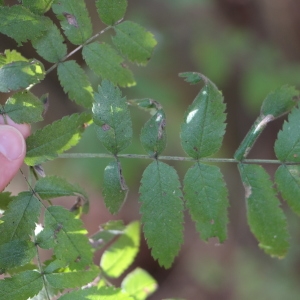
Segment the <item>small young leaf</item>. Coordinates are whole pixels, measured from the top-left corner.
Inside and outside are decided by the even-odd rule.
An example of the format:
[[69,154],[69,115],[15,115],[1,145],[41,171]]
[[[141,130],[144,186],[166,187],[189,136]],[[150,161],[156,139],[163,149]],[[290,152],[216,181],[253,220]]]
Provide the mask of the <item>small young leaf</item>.
[[27,152],[25,160],[26,164],[31,166],[35,165],[40,164],[45,161],[54,159],[59,154],[69,149],[78,143],[81,137],[81,133],[83,132],[85,127],[84,124],[90,121],[91,117],[89,114],[84,113],[80,114],[74,114],[70,116],[65,117],[60,120],[54,122],[37,131],[33,134],[27,138],[26,142],[27,146]]
[[0,224],[0,245],[8,242],[14,240],[28,240],[33,231],[38,220],[40,214],[41,204],[39,200],[30,192],[20,192],[9,205],[8,209],[5,211],[4,216],[0,219],[4,222]]
[[[32,84],[37,83],[43,79],[45,75],[45,71],[43,65],[39,61],[35,60],[30,60],[24,61],[24,59],[19,60],[9,61],[11,59],[6,59],[2,57],[0,60],[0,92],[9,92],[12,90],[17,90],[21,88],[25,88]],[[7,52],[4,53],[7,54]]]
[[44,120],[43,119],[42,115],[44,108],[43,103],[35,96],[31,92],[24,90],[26,91],[16,93],[7,100],[5,104],[4,109],[6,113],[14,122],[19,123],[32,123]]
[[299,203],[300,195],[300,165],[281,165],[277,170],[275,174],[275,181],[277,185],[278,189],[282,195],[282,196],[287,202],[290,207],[296,214],[300,215],[300,201]]
[[[184,122],[181,126],[181,134],[180,134],[182,146],[185,152],[190,156],[196,159],[204,157],[210,156],[218,151],[222,144],[223,136],[225,132],[225,123],[226,114],[224,113],[225,105],[223,102],[223,97],[221,93],[214,84],[204,77],[205,85],[196,97],[194,101],[189,107],[184,116]],[[189,72],[184,75],[189,77]],[[199,76],[203,76],[200,73]]]
[[122,289],[124,290],[136,300],[144,300],[154,292],[157,288],[157,283],[154,278],[150,275],[144,270],[140,268],[136,268],[136,269],[128,274],[123,280],[121,284]]
[[288,122],[284,121],[283,130],[279,131],[277,139],[275,143],[275,148],[274,146],[275,153],[278,159],[283,162],[300,162],[300,121],[299,123],[300,115],[300,108],[296,106],[291,112],[288,117]]
[[103,270],[107,276],[115,278],[119,277],[132,263],[134,259],[138,252],[140,243],[140,225],[138,221],[135,221],[126,226],[126,228],[123,233],[102,255],[100,265]]
[[7,243],[3,244],[0,245],[0,269],[2,272],[10,268],[19,267],[17,266],[22,266],[28,263],[35,257],[36,253],[36,247],[33,242],[27,241],[18,240],[14,240]]
[[263,102],[261,109],[261,114],[265,116],[270,115],[271,115],[275,118],[277,118],[289,112],[297,103],[299,95],[299,91],[297,91],[294,87],[288,86],[287,87],[286,85],[279,88],[267,95],[267,96]]
[[32,40],[32,45],[36,50],[38,54],[46,60],[52,63],[57,63],[65,57],[67,53],[67,48],[62,35],[56,25],[49,19],[47,19],[47,31],[41,36],[37,37]]
[[129,296],[126,292],[122,291],[120,288],[110,287],[105,287],[107,286],[99,288],[95,287],[94,287],[73,291],[60,297],[59,300],[80,300],[84,299],[103,300],[135,300],[134,298]]
[[139,25],[130,21],[124,21],[114,27],[116,34],[112,39],[114,44],[123,55],[127,57],[129,61],[142,65],[146,65],[150,59],[153,52],[153,50],[157,43],[152,33],[149,32]]
[[45,212],[44,230],[39,233],[37,237],[37,242],[40,247],[45,249],[54,248],[54,253],[58,259],[61,259],[70,264],[70,269],[77,269],[79,270],[87,266],[92,264],[92,250],[90,245],[86,236],[87,231],[83,228],[81,220],[75,219],[74,215],[64,208],[59,206],[50,206]]
[[212,237],[217,237],[222,244],[227,236],[227,231],[226,227],[228,222],[227,212],[228,202],[228,195],[222,175],[218,167],[197,163],[189,169],[184,178],[184,190],[187,208],[188,208],[192,218],[196,223],[197,230],[201,235],[202,239],[206,241]]
[[129,112],[125,98],[121,98],[121,91],[107,80],[103,80],[101,85],[98,89],[98,93],[95,93],[95,102],[93,106],[93,118],[94,122],[97,126],[96,129],[97,135],[107,150],[115,155],[126,148],[131,143],[132,135],[132,124]]
[[125,180],[122,174],[122,170],[120,162],[114,161],[109,163],[109,165],[105,168],[104,172],[103,193],[102,193],[104,198],[105,204],[108,209],[110,213],[114,214],[118,213],[126,199],[128,192],[128,188],[125,182]]
[[26,8],[20,5],[14,5],[10,7],[6,6],[0,7],[0,32],[14,39],[20,46],[22,43],[40,36],[47,30],[45,24],[45,18],[34,14]]
[[157,259],[160,265],[169,268],[178,252],[183,241],[183,208],[182,193],[180,189],[180,184],[178,176],[174,168],[166,164],[159,161],[153,161],[145,170],[141,182],[142,184],[139,191],[141,195],[140,198],[141,204],[142,222],[144,226],[144,233],[148,244],[152,249],[152,256]]
[[63,30],[69,41],[74,44],[77,45],[83,44],[87,39],[91,37],[92,33],[92,26],[90,18],[87,10],[86,5],[84,0],[60,0],[57,4],[53,4],[52,9],[57,16],[60,21]]
[[285,215],[279,206],[280,202],[276,196],[270,180],[269,176],[261,166],[257,165],[239,164],[239,169],[246,193],[245,195],[246,199],[248,222],[251,230],[259,242],[259,246],[268,254],[281,258],[285,256],[289,246],[288,241],[289,235],[287,231],[287,225]]
[[39,194],[40,198],[43,199],[49,199],[58,197],[71,196],[77,196],[79,195],[83,197],[87,200],[88,200],[88,198],[86,194],[82,188],[77,185],[73,184],[71,184],[68,182],[63,178],[55,176],[46,176],[46,177],[39,179],[36,184],[34,189],[37,194]]
[[73,288],[80,287],[87,284],[91,282],[96,278],[100,271],[95,265],[94,267],[88,270],[81,270],[74,272],[61,272],[57,273],[45,274],[45,277],[49,284],[56,289],[60,289]]
[[107,25],[114,25],[116,22],[124,17],[127,7],[127,0],[96,0],[96,5],[98,13],[103,23]]
[[2,212],[1,211],[4,211],[8,209],[8,206],[14,198],[12,197],[10,192],[4,192],[0,193],[0,195],[0,213],[4,213]]
[[18,300],[27,299],[32,297],[39,293],[39,292],[43,287],[43,281],[42,277],[40,273],[36,271],[25,271],[14,276],[10,278],[5,278],[4,280],[0,280],[0,300]]
[[103,79],[107,79],[117,85],[122,87],[126,87],[135,85],[135,81],[133,75],[131,71],[123,65],[123,58],[109,45],[104,43],[100,44],[98,42],[94,42],[84,46],[83,49],[82,54],[87,64],[92,71]]
[[74,61],[70,60],[59,64],[57,69],[58,75],[60,82],[66,93],[68,93],[70,99],[75,101],[77,104],[82,106],[86,108],[91,108],[93,101],[93,90],[90,84],[86,75],[81,67]]
[[165,149],[167,140],[165,129],[166,123],[166,117],[164,111],[161,109],[156,112],[156,114],[152,116],[150,120],[146,122],[146,123],[142,129],[140,139],[143,147],[151,157],[156,157],[161,154],[161,152]]
[[36,14],[38,14],[42,15],[48,11],[51,7],[54,1],[55,0],[22,0],[22,2],[23,6],[27,7],[29,10]]

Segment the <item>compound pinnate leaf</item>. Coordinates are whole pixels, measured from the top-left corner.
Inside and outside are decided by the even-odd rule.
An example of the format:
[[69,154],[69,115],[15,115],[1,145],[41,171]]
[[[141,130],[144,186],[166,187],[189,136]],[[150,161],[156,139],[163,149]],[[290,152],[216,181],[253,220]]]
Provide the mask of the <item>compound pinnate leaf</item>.
[[197,79],[203,78],[205,85],[189,107],[184,116],[184,121],[181,127],[181,134],[180,134],[182,146],[185,152],[190,156],[196,159],[204,157],[210,156],[218,151],[222,144],[223,137],[225,132],[225,123],[226,114],[224,113],[225,105],[223,102],[223,97],[221,93],[212,82],[202,75],[193,73],[185,73],[180,76],[187,77],[187,81],[192,80],[192,83],[196,83],[194,76],[198,75]]
[[120,162],[114,161],[109,163],[109,165],[105,168],[104,172],[103,193],[102,193],[104,198],[105,204],[108,209],[110,213],[114,214],[118,213],[127,197],[128,192],[128,188],[125,182],[125,180],[122,174],[122,170]]
[[174,168],[166,164],[159,161],[153,161],[145,170],[141,182],[142,184],[139,191],[141,195],[140,196],[143,229],[148,244],[152,249],[152,256],[157,259],[160,265],[169,268],[178,252],[183,241],[183,208],[182,193],[180,189],[180,184],[178,176]]
[[45,277],[48,282],[53,288],[58,289],[76,288],[87,284],[91,282],[96,278],[100,271],[95,265],[94,267],[88,270],[81,270],[73,272],[61,272],[55,273],[45,274]]
[[52,63],[56,63],[62,60],[66,56],[67,52],[67,48],[62,35],[56,25],[48,18],[46,25],[47,25],[47,29],[42,36],[37,37],[32,40],[32,45],[36,50],[38,54],[46,60]]
[[30,40],[42,35],[46,30],[45,22],[45,18],[38,15],[36,15],[26,8],[20,5],[15,5],[10,7],[6,6],[0,7],[0,32],[12,38],[20,45],[28,40]]
[[89,81],[86,75],[81,67],[74,61],[70,60],[59,64],[57,70],[59,79],[62,86],[65,92],[68,93],[70,99],[75,101],[77,104],[82,106],[86,108],[91,108],[93,101],[93,90]]
[[144,270],[140,268],[136,268],[135,270],[126,275],[121,284],[122,289],[126,291],[128,294],[133,296],[135,300],[144,300],[154,292],[157,288],[157,283],[153,277],[148,273]]
[[129,61],[133,62],[140,65],[146,65],[150,59],[154,49],[157,43],[152,33],[149,32],[139,25],[130,21],[124,21],[114,27],[116,34],[112,39],[114,44],[123,55],[127,57]]
[[218,167],[197,163],[189,169],[184,178],[184,192],[187,208],[188,208],[192,218],[196,223],[197,230],[201,235],[202,239],[206,241],[212,237],[218,237],[220,242],[224,242],[227,236],[227,229],[226,227],[228,222],[227,211],[227,207],[229,206],[228,199],[228,195],[222,175]]
[[164,112],[161,108],[152,116],[150,120],[146,122],[146,123],[142,129],[140,137],[141,143],[143,147],[151,157],[157,157],[165,149],[167,140],[165,129],[166,123],[166,117]]
[[278,189],[282,195],[282,196],[287,202],[290,208],[296,213],[300,216],[300,201],[299,203],[300,195],[300,165],[281,165],[277,170],[275,174],[275,181],[277,185]]
[[5,112],[14,122],[19,123],[32,123],[44,120],[43,119],[42,115],[44,108],[44,104],[35,96],[30,92],[26,91],[16,93],[7,100],[4,107]]
[[259,246],[268,254],[281,258],[285,256],[289,246],[288,241],[289,235],[287,231],[287,225],[285,216],[283,212],[279,207],[280,203],[272,186],[269,176],[261,166],[255,165],[239,164],[239,170],[245,189],[245,193],[247,208],[248,223],[252,232],[259,242]]
[[132,73],[127,67],[123,65],[124,61],[122,57],[118,55],[117,51],[109,45],[104,43],[100,44],[98,42],[94,42],[84,46],[82,53],[85,60],[90,69],[95,72],[95,74],[99,76],[103,79],[109,80],[115,84],[122,87],[126,87],[135,85],[135,81]]
[[15,267],[22,266],[28,263],[33,259],[36,254],[36,247],[34,243],[29,241],[15,240],[14,240],[7,243],[3,244],[0,245],[0,271],[4,272],[7,269],[13,268]]
[[40,273],[36,271],[25,271],[9,278],[5,278],[4,280],[0,280],[0,300],[22,300],[34,297],[43,287],[43,281],[42,277]]
[[43,163],[45,161],[54,159],[59,154],[69,149],[78,143],[85,128],[84,124],[90,121],[91,117],[90,114],[83,113],[81,114],[74,114],[63,118],[50,124],[39,130],[27,138],[26,142],[27,146],[27,152],[25,160],[26,164],[31,166]]
[[279,131],[277,139],[275,143],[275,148],[274,146],[275,153],[278,159],[283,162],[300,162],[300,121],[299,123],[300,115],[300,108],[296,106],[291,112],[288,117],[288,122],[284,121],[283,127],[281,131]]
[[92,26],[90,18],[87,10],[85,0],[75,0],[77,1],[69,0],[60,0],[57,4],[53,4],[52,8],[54,13],[55,13],[60,21],[63,30],[69,41],[74,44],[77,45],[83,44],[87,39],[91,37],[92,33]]
[[83,190],[82,188],[77,185],[73,184],[71,184],[65,179],[61,177],[53,176],[47,176],[39,179],[36,184],[34,189],[36,193],[40,196],[41,199],[50,199],[58,197],[71,196],[78,196],[78,195],[83,197],[87,200],[88,198],[86,194]]
[[70,212],[64,208],[59,206],[50,206],[45,212],[45,216],[44,229],[37,235],[37,242],[40,247],[47,249],[54,248],[54,253],[58,259],[61,259],[70,264],[70,269],[80,269],[92,264],[92,250],[87,237],[87,232],[83,227],[82,221],[78,219]]
[[9,205],[8,209],[5,211],[4,215],[1,219],[2,223],[0,225],[0,245],[8,242],[14,240],[29,240],[29,235],[31,235],[38,221],[38,218],[40,214],[41,204],[39,200],[30,192],[20,192]]
[[119,288],[109,287],[104,286],[100,288],[94,287],[84,289],[76,291],[73,291],[60,297],[59,300],[75,300],[89,299],[98,300],[98,299],[105,300],[135,300],[135,299]]
[[48,11],[51,7],[53,3],[56,0],[22,0],[22,5],[26,7],[31,11],[36,14],[41,14],[41,15]]
[[131,143],[132,137],[132,124],[130,114],[127,106],[126,99],[122,97],[120,89],[116,87],[110,82],[104,79],[98,89],[98,93],[95,93],[95,102],[93,106],[93,120],[96,125],[96,132],[98,137],[108,151],[116,155],[118,153],[126,148]]
[[127,8],[127,0],[97,0],[96,3],[97,10],[100,17],[103,23],[107,25],[112,25],[114,24],[119,20],[123,18]]
[[45,75],[45,71],[43,65],[39,61],[35,60],[28,60],[23,57],[15,51],[10,52],[8,49],[4,54],[6,56],[0,55],[0,92],[9,92],[12,90],[17,90],[21,88],[25,88],[32,84],[37,83],[43,79]]
[[270,115],[271,115],[275,118],[282,116],[284,114],[289,112],[296,104],[299,99],[299,91],[298,91],[293,87],[285,85],[277,89],[266,97],[262,105],[261,110],[261,114],[265,116]]
[[140,243],[140,225],[138,220],[127,225],[123,233],[103,254],[101,258],[100,266],[103,270],[107,276],[115,278],[119,277],[129,266],[133,263],[134,259],[138,252]]

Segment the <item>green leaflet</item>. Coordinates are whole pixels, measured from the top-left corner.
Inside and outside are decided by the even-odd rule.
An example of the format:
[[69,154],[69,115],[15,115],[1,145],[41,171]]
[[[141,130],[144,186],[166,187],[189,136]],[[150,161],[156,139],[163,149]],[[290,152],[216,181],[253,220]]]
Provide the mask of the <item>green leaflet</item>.
[[127,225],[123,233],[103,254],[100,262],[100,266],[107,276],[115,278],[119,277],[133,262],[134,259],[138,252],[140,243],[140,225],[138,220]]
[[99,16],[104,24],[109,25],[114,25],[116,22],[124,17],[127,7],[127,0],[96,0],[96,5]]
[[265,116],[270,115],[271,115],[275,118],[277,118],[287,113],[294,107],[298,100],[299,92],[293,87],[285,85],[279,88],[267,95],[267,96],[263,102],[261,109],[261,114]]
[[92,33],[92,26],[90,18],[87,11],[86,4],[84,0],[60,0],[57,4],[53,4],[52,8],[53,12],[57,15],[57,17],[60,21],[62,29],[63,29],[64,33],[70,42],[76,45],[83,44],[87,39],[91,37]]
[[12,195],[11,197],[11,192],[1,192],[0,194],[0,213],[4,213],[2,212],[1,211],[4,211],[8,209],[8,206],[13,199]]
[[128,188],[125,182],[125,180],[122,174],[122,170],[121,165],[119,161],[113,161],[106,167],[104,171],[103,194],[105,205],[108,209],[110,213],[114,214],[118,213],[126,199],[128,192]]
[[121,98],[121,91],[107,80],[103,80],[102,85],[98,87],[98,93],[95,93],[95,102],[93,106],[93,120],[96,126],[97,135],[105,148],[110,152],[116,155],[130,144],[132,139],[132,124],[130,115],[125,98]]
[[12,38],[17,42],[19,46],[24,42],[31,40],[43,34],[47,30],[44,21],[44,17],[40,16],[34,14],[26,8],[20,5],[15,5],[10,7],[6,6],[0,7],[0,32]]
[[18,300],[27,299],[32,297],[36,295],[42,289],[43,285],[43,281],[42,277],[40,273],[36,271],[25,271],[14,276],[10,278],[7,278],[3,280],[0,280],[0,300]]
[[174,168],[166,164],[159,161],[154,161],[144,171],[141,182],[142,184],[139,191],[141,195],[140,196],[142,219],[145,237],[150,248],[152,248],[152,256],[157,259],[160,265],[169,268],[178,252],[183,241],[183,208],[182,193],[180,189],[180,184],[178,176]]
[[287,231],[287,225],[285,216],[283,212],[279,207],[280,203],[272,186],[269,176],[261,166],[255,165],[239,164],[239,169],[243,183],[245,188],[247,209],[248,222],[251,230],[259,242],[259,246],[268,254],[281,258],[285,256],[289,246],[288,241],[289,235]]
[[50,199],[58,197],[69,196],[79,196],[85,199],[84,209],[86,213],[88,209],[88,197],[84,190],[80,187],[78,185],[72,184],[68,182],[63,178],[55,176],[47,176],[43,178],[40,178],[37,182],[35,186],[35,192],[39,195],[41,199]]
[[220,149],[225,131],[225,123],[226,114],[224,113],[225,105],[223,102],[223,97],[221,93],[212,82],[202,75],[193,73],[182,73],[181,77],[187,77],[187,81],[189,81],[191,76],[192,80],[197,80],[192,77],[197,75],[198,80],[203,79],[205,84],[193,102],[189,107],[184,116],[184,121],[181,126],[181,134],[180,132],[181,143],[184,150],[188,155],[196,159],[213,155],[215,153]]
[[269,122],[270,122],[288,112],[296,103],[297,95],[300,93],[292,87],[283,86],[268,95],[264,101],[262,105],[260,114],[250,129],[237,150],[234,155],[234,158],[241,161],[247,156],[256,141]]
[[92,246],[97,250],[102,248],[106,246],[109,243],[116,237],[123,234],[126,228],[121,220],[115,221],[113,220],[101,225],[100,226],[100,230],[91,237],[90,238],[91,243],[92,241]]
[[114,27],[116,34],[112,39],[114,44],[123,55],[127,57],[129,61],[133,62],[140,65],[146,65],[150,59],[153,51],[157,43],[152,33],[149,32],[139,25],[130,21],[124,21]]
[[157,157],[164,150],[166,146],[167,138],[165,130],[166,122],[166,117],[164,111],[161,109],[159,109],[144,126],[142,129],[140,137],[141,143],[143,147],[146,151],[151,157]]
[[81,114],[74,114],[70,116],[67,116],[46,126],[43,128],[38,130],[33,134],[27,138],[26,142],[27,146],[27,152],[25,160],[26,164],[31,166],[43,163],[45,161],[54,159],[59,154],[69,149],[78,143],[81,137],[81,135],[85,128],[84,124],[90,121],[90,114],[83,113]]
[[39,61],[32,59],[33,60],[28,60],[15,51],[6,50],[4,55],[0,55],[0,92],[9,92],[12,90],[17,90],[21,88],[25,88],[32,84],[37,83],[43,79],[45,75],[45,71],[43,65]]
[[64,208],[59,206],[50,206],[45,212],[44,230],[39,233],[37,237],[37,242],[40,247],[46,249],[54,248],[54,253],[58,259],[61,259],[70,264],[70,269],[77,269],[79,270],[87,266],[92,264],[92,250],[86,235],[87,231],[83,228],[82,221],[78,219],[70,212]]
[[300,165],[281,165],[277,170],[275,174],[275,181],[277,185],[278,189],[282,195],[282,196],[287,202],[290,207],[296,214],[300,215],[300,201],[299,203],[300,195]]
[[22,0],[22,2],[23,6],[27,7],[29,10],[36,14],[41,14],[41,15],[47,12],[51,7],[54,1],[55,0]]
[[275,143],[275,147],[274,148],[276,156],[281,162],[300,162],[300,121],[299,123],[300,115],[300,108],[296,106],[291,112],[288,117],[288,122],[284,121],[283,127],[281,131],[279,131],[277,139]]
[[118,55],[117,51],[107,44],[103,43],[94,42],[84,46],[82,53],[83,57],[90,69],[103,79],[107,79],[117,85],[122,87],[126,87],[135,85],[135,81],[132,73],[127,67],[123,65],[124,61],[122,57]]
[[57,69],[59,80],[64,90],[68,95],[70,99],[75,101],[77,104],[82,106],[86,108],[91,108],[93,103],[93,90],[91,85],[86,75],[81,67],[73,60],[70,60],[59,64]]
[[44,104],[35,96],[31,92],[24,90],[26,91],[18,92],[11,96],[6,102],[4,108],[5,113],[16,123],[32,123],[44,120],[43,119],[42,115],[44,108]]
[[76,291],[71,292],[60,297],[59,300],[81,300],[85,299],[98,300],[135,300],[135,299],[119,288],[109,287],[102,287],[98,289],[97,287],[90,287],[92,288],[88,288]]
[[184,178],[184,192],[187,208],[188,208],[192,218],[196,223],[197,230],[201,235],[202,239],[206,241],[212,237],[217,237],[221,243],[224,242],[227,237],[227,231],[226,227],[228,222],[227,212],[228,202],[228,195],[222,175],[218,167],[197,163],[189,169]]
[[91,282],[96,278],[100,271],[95,265],[94,267],[88,270],[83,270],[72,272],[61,272],[55,273],[45,274],[45,277],[49,284],[56,289],[60,289],[74,288],[78,287],[83,286]]
[[14,240],[7,243],[3,244],[0,245],[0,273],[1,273],[8,269],[20,266],[22,266],[28,263],[33,259],[36,254],[36,247],[34,243],[29,241],[19,240]]
[[35,227],[35,223],[38,223],[38,218],[40,214],[41,205],[39,200],[30,192],[21,192],[18,196],[14,197],[14,201],[10,202],[9,206],[1,220],[4,222],[0,224],[0,245],[8,242],[14,240],[29,240],[29,235],[31,235]]
[[157,288],[157,283],[153,277],[144,270],[140,268],[136,268],[135,270],[126,275],[121,284],[122,289],[124,290],[136,300],[144,300],[154,292]]
[[46,60],[52,63],[56,63],[62,60],[67,54],[67,48],[62,35],[56,25],[48,18],[46,23],[47,29],[42,36],[36,37],[32,40],[32,45],[36,50],[38,54]]

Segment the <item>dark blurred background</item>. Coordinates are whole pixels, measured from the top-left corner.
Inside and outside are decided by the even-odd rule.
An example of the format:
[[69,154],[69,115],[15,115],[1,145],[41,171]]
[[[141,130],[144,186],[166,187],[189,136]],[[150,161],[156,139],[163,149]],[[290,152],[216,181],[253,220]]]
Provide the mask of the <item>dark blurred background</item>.
[[[295,0],[154,0],[129,0],[129,4],[126,19],[139,23],[152,32],[158,41],[153,57],[146,68],[128,65],[133,69],[137,83],[135,87],[122,90],[127,99],[150,97],[163,104],[167,117],[168,146],[163,155],[184,156],[179,139],[179,131],[184,112],[202,86],[190,86],[177,76],[179,72],[194,71],[204,73],[222,90],[227,106],[227,129],[223,146],[217,157],[231,157],[259,113],[261,102],[270,91],[284,84],[294,85],[300,89],[300,2]],[[222,246],[214,239],[207,243],[201,241],[187,212],[185,219],[185,242],[171,270],[163,270],[152,258],[143,238],[141,249],[135,264],[147,270],[159,282],[159,290],[149,298],[153,300],[172,298],[192,300],[246,300],[255,299],[292,300],[300,298],[300,243],[299,218],[283,203],[291,235],[291,246],[286,258],[281,260],[269,257],[260,250],[247,225],[243,188],[235,164],[221,164],[221,168],[228,186],[230,203],[229,214],[228,239]],[[97,231],[99,225],[113,218],[104,207],[100,191],[103,177],[103,170],[110,159],[59,159],[44,165],[47,174],[55,174],[67,177],[83,186],[91,196],[91,211],[84,221],[90,233]],[[123,219],[126,223],[139,218],[138,187],[143,170],[150,161],[122,159],[123,172],[130,190],[128,198],[121,212],[114,219]],[[50,91],[50,107],[43,125],[80,109],[65,96],[57,81],[56,73],[52,72],[34,91],[38,96]],[[273,145],[283,121],[283,117],[268,126],[251,152],[249,158],[274,159]],[[141,127],[150,115],[132,108],[135,139],[125,153],[144,153],[138,139]],[[97,140],[92,125],[73,152],[106,152]],[[93,1],[87,1],[95,33],[105,26],[97,18]],[[191,164],[180,162],[169,161],[177,170],[181,179]],[[0,35],[0,51],[17,47],[12,40]],[[18,49],[27,58],[36,56],[28,43]],[[25,186],[16,179],[9,187],[17,192]],[[273,179],[275,166],[264,165]],[[73,206],[68,198],[59,203],[68,207]],[[87,69],[95,87],[99,82]],[[78,52],[73,58],[83,63]],[[0,99],[3,103],[8,96],[2,94]],[[109,36],[104,36],[99,39],[108,40]],[[69,50],[75,48],[69,45]]]

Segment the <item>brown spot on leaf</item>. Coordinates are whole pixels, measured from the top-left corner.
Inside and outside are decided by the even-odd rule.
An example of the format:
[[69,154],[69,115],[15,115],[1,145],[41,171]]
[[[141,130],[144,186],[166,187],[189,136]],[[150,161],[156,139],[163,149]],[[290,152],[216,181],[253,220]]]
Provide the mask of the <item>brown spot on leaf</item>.
[[102,131],[106,131],[110,129],[110,126],[107,124],[105,124],[100,127],[104,130]]
[[77,28],[79,27],[75,16],[71,14],[67,13],[63,13],[63,14],[66,18],[69,24]]

